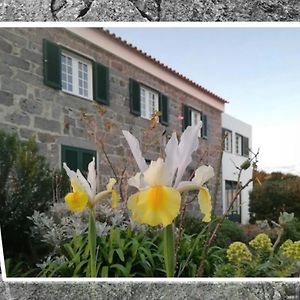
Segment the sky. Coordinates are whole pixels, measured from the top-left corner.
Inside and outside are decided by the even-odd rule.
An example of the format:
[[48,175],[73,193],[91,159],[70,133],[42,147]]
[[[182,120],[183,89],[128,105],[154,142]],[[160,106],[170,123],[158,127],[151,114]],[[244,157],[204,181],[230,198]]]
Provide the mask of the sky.
[[259,169],[269,172],[278,171],[300,175],[300,28],[200,28],[126,28],[107,28],[112,32],[116,34],[182,74],[230,102],[225,107],[225,112],[251,125],[252,129],[252,148],[255,152],[259,147]]

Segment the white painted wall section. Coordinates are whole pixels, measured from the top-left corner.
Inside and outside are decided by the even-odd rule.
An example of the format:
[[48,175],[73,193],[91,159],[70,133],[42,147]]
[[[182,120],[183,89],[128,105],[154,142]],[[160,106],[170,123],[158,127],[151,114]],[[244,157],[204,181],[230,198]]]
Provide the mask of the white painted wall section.
[[[222,128],[232,131],[232,151],[231,153],[224,151],[223,155],[222,166],[222,191],[223,211],[224,213],[226,209],[225,196],[225,180],[233,181],[237,181],[238,171],[234,165],[240,166],[247,158],[247,157],[236,154],[235,138],[236,134],[238,134],[248,138],[249,140],[249,147],[251,150],[252,144],[252,127],[248,124],[237,119],[223,112],[222,117]],[[252,182],[242,191],[241,198],[241,223],[245,224],[249,223],[249,193],[252,189]],[[252,176],[252,168],[246,169],[248,170],[243,171],[241,179],[242,184],[246,183]]]

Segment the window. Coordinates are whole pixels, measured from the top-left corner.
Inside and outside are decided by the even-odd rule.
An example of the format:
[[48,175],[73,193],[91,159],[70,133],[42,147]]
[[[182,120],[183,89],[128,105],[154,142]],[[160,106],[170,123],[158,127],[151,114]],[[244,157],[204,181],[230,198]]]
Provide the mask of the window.
[[91,63],[87,61],[72,54],[65,52],[61,52],[61,76],[62,90],[85,98],[92,99],[92,67]]
[[109,105],[109,72],[108,68],[79,54],[76,53],[52,42],[47,40],[43,40],[43,59],[44,83],[49,87],[88,99],[92,99],[101,104]]
[[64,161],[72,171],[74,169],[75,173],[78,168],[85,176],[88,170],[88,164],[92,161],[93,157],[97,158],[97,154],[96,151],[74,147],[62,145],[61,148],[62,157],[62,165]]
[[223,130],[224,146],[224,150],[227,152],[232,153],[232,132],[230,130],[224,129]]
[[242,135],[236,134],[236,154],[241,155],[242,155],[242,138],[244,137],[240,136]]
[[196,125],[201,121],[202,121],[202,125],[201,129],[199,133],[199,137],[201,137],[205,139],[207,139],[208,135],[208,128],[207,115],[193,108],[186,105],[183,105],[183,130],[188,126],[192,125],[192,126]]
[[241,135],[236,133],[235,136],[235,151],[237,155],[239,155],[247,157],[249,156],[249,139]]
[[[237,182],[225,180],[225,193],[226,209],[229,207],[233,200],[236,195]],[[236,200],[235,200],[233,205],[229,212],[229,218],[230,220],[240,222],[241,220],[241,193]]]
[[[201,113],[195,110],[191,110],[191,124],[192,126],[196,126],[201,120]],[[201,137],[201,129],[198,134],[199,137]]]
[[141,86],[141,100],[140,98],[141,104],[141,117],[145,118],[150,120],[153,114],[154,113],[158,111],[159,111],[159,94],[143,86]]
[[130,79],[129,83],[130,101],[130,112],[136,116],[140,116],[147,119],[151,119],[152,114],[156,111],[159,111],[161,114],[159,118],[159,122],[164,125],[168,127],[169,113],[169,102],[167,96],[146,86],[135,80]]

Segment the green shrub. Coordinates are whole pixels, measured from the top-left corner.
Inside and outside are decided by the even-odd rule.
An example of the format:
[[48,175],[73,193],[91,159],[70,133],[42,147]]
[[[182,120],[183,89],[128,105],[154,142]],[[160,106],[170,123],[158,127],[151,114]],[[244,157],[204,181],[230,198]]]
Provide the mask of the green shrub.
[[[188,213],[186,213],[184,217],[183,223],[183,227],[186,234],[190,235],[199,234],[207,224],[203,222],[202,222],[201,218],[197,217],[194,216]],[[179,221],[178,218],[176,221],[176,225],[179,226]]]
[[283,233],[282,240],[284,240],[282,241],[291,239],[289,240],[295,241],[300,240],[300,220],[297,218],[295,218],[290,222],[285,225],[284,235]]
[[[218,231],[215,239],[213,245],[223,248],[228,247],[232,242],[239,241],[244,241],[245,237],[244,231],[241,228],[239,224],[231,221],[227,219],[225,219]],[[202,222],[200,218],[195,217],[189,214],[186,214],[183,223],[184,232],[189,235],[196,235],[202,231],[207,225],[207,223]],[[216,224],[216,222],[213,223]]]
[[271,220],[275,221],[279,218],[280,212],[294,212],[296,217],[300,217],[300,178],[295,176],[283,177],[282,176],[279,178],[275,177],[271,180],[267,180],[263,182],[261,186],[256,184],[250,194],[249,210],[251,214],[251,222],[255,222],[257,220]]
[[[205,241],[205,234],[201,234],[191,236],[186,234],[183,234],[180,244],[179,252],[178,257],[178,277],[196,277],[198,269],[200,264]],[[207,256],[205,262],[205,270],[203,276],[206,277],[211,277],[216,270],[216,266],[221,264],[224,262],[226,253],[225,250],[217,246],[211,246],[208,251]]]
[[238,241],[244,241],[245,239],[245,235],[239,224],[231,221],[227,219],[225,219],[217,233],[216,240],[215,238],[214,244],[222,248],[226,248],[232,243]]
[[22,142],[14,135],[10,135],[0,131],[0,142],[1,146],[0,151],[0,215],[2,235],[5,255],[12,257],[18,256],[21,253],[29,253],[31,246],[29,242],[29,230],[31,222],[27,217],[32,215],[35,210],[45,211],[51,203],[52,195],[52,182],[51,173],[44,158],[38,154],[37,144],[32,139],[26,142]]

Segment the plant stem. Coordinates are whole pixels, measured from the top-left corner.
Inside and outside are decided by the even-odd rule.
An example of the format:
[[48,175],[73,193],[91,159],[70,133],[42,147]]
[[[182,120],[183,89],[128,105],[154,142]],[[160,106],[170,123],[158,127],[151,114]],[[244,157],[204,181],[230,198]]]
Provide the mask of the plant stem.
[[88,235],[88,242],[90,253],[90,277],[96,277],[96,229],[95,220],[94,209],[92,208],[90,208],[89,222]]
[[274,251],[275,253],[276,248],[278,245],[281,239],[284,232],[284,229],[283,228],[279,228],[278,231],[278,235],[276,240],[272,248],[272,251],[270,257],[273,257],[274,255]]
[[173,224],[170,224],[164,228],[164,255],[165,267],[167,275],[167,277],[174,277],[174,270],[175,264],[174,260],[175,256],[173,227]]

